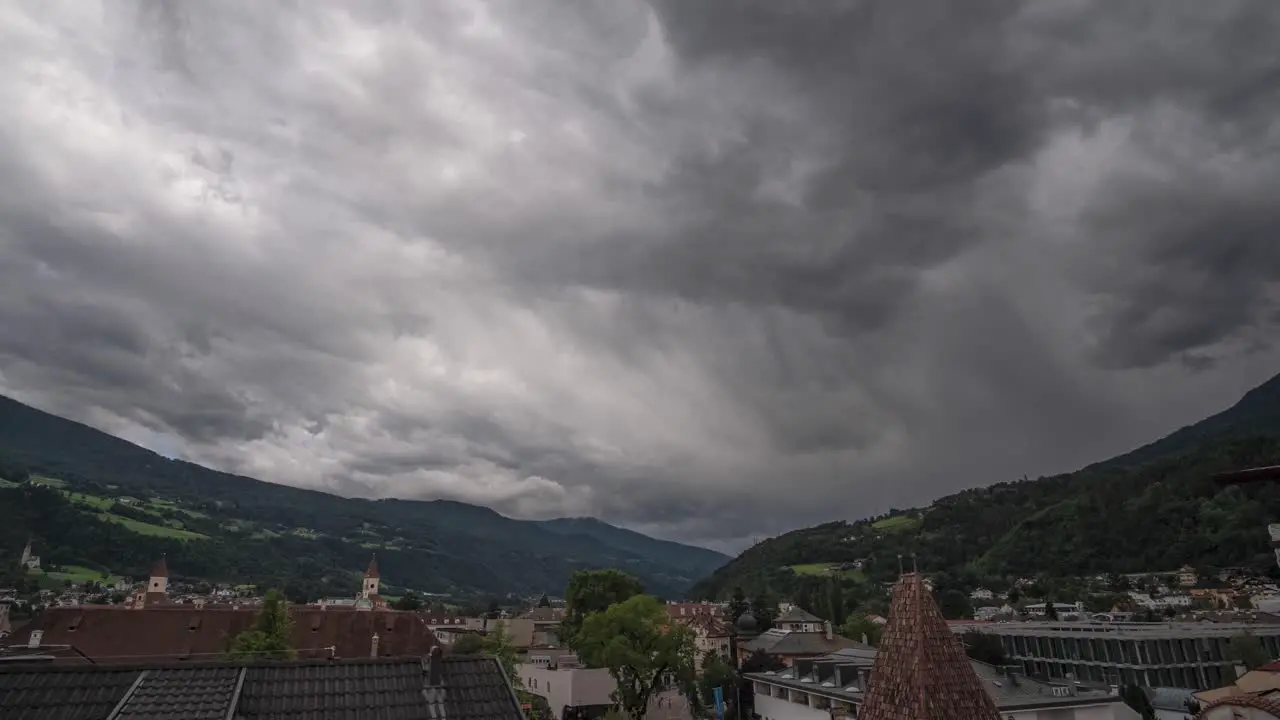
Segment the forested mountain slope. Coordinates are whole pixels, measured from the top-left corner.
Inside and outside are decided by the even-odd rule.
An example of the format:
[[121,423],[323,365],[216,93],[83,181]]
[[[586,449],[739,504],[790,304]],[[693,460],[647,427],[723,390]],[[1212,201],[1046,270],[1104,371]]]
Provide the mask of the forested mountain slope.
[[[434,592],[536,593],[561,591],[572,571],[585,567],[619,567],[640,578],[651,592],[673,599],[728,558],[712,551],[653,539],[596,521],[567,520],[548,523],[512,519],[486,508],[456,502],[354,499],[256,480],[166,458],[113,436],[0,396],[0,479],[0,557],[15,556],[30,534],[47,562],[109,569],[118,573],[143,573],[161,552],[167,552],[173,573],[201,579],[289,584],[303,594],[352,590],[371,553],[376,551],[385,580],[399,586]],[[44,488],[12,485],[29,477],[55,479]]]
[[739,584],[750,593],[765,588],[787,595],[833,564],[862,562],[860,571],[848,565],[836,572],[847,582],[891,579],[898,573],[898,556],[915,556],[920,570],[967,578],[967,584],[980,584],[991,578],[1038,575],[1062,576],[1110,572],[1169,571],[1187,563],[1215,566],[1251,566],[1269,572],[1274,566],[1265,524],[1280,520],[1280,487],[1267,484],[1222,490],[1210,481],[1212,473],[1280,462],[1280,377],[1276,377],[1250,392],[1231,408],[1130,453],[1071,473],[1029,481],[1005,482],[944,497],[928,507],[856,522],[838,522],[790,532],[757,544],[695,586],[696,596],[724,598]]

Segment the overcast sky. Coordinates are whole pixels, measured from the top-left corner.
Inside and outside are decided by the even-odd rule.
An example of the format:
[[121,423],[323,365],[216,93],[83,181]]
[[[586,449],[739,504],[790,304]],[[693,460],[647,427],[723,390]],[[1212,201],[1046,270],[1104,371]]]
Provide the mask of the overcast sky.
[[280,1],[43,0],[0,4],[0,394],[104,428],[167,454],[270,480],[351,494],[468,500],[520,517],[591,515],[670,538],[736,550],[754,536],[921,503],[962,488],[1073,469],[1132,448],[1220,409],[1280,369],[1275,327],[1280,320],[1280,2],[1223,0],[968,2],[718,0]]

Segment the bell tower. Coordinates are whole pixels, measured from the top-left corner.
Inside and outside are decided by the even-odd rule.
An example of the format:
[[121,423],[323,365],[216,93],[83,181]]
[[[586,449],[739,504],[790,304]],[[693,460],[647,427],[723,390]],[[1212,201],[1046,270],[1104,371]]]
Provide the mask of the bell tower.
[[372,558],[364,575],[361,597],[365,599],[371,599],[377,596],[379,592],[380,576],[375,556],[370,557]]

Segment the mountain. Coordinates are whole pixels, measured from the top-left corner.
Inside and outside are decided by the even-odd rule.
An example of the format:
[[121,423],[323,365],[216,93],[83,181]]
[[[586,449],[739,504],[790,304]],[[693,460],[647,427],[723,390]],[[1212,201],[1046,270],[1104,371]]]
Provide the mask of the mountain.
[[694,547],[670,541],[656,539],[639,533],[614,526],[594,518],[579,517],[575,518],[562,518],[538,522],[540,526],[548,531],[567,536],[583,536],[592,538],[608,546],[622,549],[640,556],[650,558],[676,569],[696,575],[700,571],[704,573],[708,567],[717,568],[730,560],[729,556],[709,549]]
[[449,501],[373,500],[350,498],[228,474],[180,460],[172,460],[88,426],[0,397],[0,555],[16,554],[31,534],[46,563],[141,576],[160,553],[166,553],[175,577],[288,585],[299,595],[354,592],[359,574],[375,551],[386,582],[427,592],[490,594],[559,592],[577,568],[618,567],[640,578],[650,592],[668,598],[682,597],[690,584],[728,559],[709,550],[649,538],[596,520],[520,521],[483,507]]
[[894,579],[903,563],[915,562],[921,571],[963,580],[960,586],[1001,585],[1016,576],[1068,577],[1093,574],[1173,570],[1185,564],[1218,567],[1248,566],[1274,573],[1276,562],[1269,545],[1266,523],[1280,520],[1280,485],[1268,483],[1222,490],[1209,479],[1215,472],[1280,463],[1280,375],[1251,391],[1227,410],[1126,454],[1071,473],[1028,481],[1004,482],[943,497],[929,506],[853,522],[836,522],[794,531],[758,543],[696,585],[693,596],[726,598],[737,585],[752,593],[764,590],[794,596],[817,592],[816,586],[836,578],[855,596],[860,582]]

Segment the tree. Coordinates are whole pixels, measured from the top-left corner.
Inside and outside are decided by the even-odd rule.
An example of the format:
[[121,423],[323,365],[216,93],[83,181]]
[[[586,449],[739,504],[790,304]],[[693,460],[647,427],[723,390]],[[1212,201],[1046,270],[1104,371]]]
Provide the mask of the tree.
[[715,704],[714,696],[716,688],[721,688],[725,720],[734,720],[739,717],[737,704],[743,688],[738,687],[741,679],[725,657],[711,650],[703,659],[702,668],[691,687],[686,686],[682,691],[689,702],[691,712],[694,717],[711,717]]
[[972,616],[972,605],[967,595],[958,589],[948,588],[938,593],[937,598],[939,608],[945,618],[950,619],[960,619]]
[[1155,711],[1148,697],[1141,687],[1134,685],[1127,685],[1120,691],[1121,698],[1127,705],[1141,716],[1145,720],[1155,720],[1156,716]]
[[741,616],[749,612],[750,606],[746,598],[742,586],[735,586],[730,600],[727,607],[728,622],[732,623],[736,623]]
[[404,611],[419,611],[423,606],[423,601],[411,592],[406,592],[406,594],[391,604],[394,609]]
[[505,622],[498,621],[483,641],[481,649],[484,653],[497,659],[513,688],[520,690],[522,685],[516,671],[517,653],[513,637],[506,631]]
[[565,593],[566,605],[564,617],[560,626],[560,640],[575,650],[577,635],[588,615],[605,611],[611,606],[642,594],[644,590],[639,580],[616,569],[577,571],[570,577]]
[[235,637],[232,643],[231,654],[235,657],[243,659],[293,659],[297,654],[291,646],[293,622],[283,594],[280,590],[272,590],[267,593],[253,628],[242,632]]
[[484,651],[484,641],[479,634],[467,633],[455,641],[452,645],[452,652],[456,654],[463,654],[468,655],[475,654],[479,654]]
[[1048,620],[1059,620],[1058,615],[1053,601],[1051,597],[1046,596],[1044,599],[1045,609],[1045,618]]
[[1243,632],[1232,637],[1228,643],[1228,654],[1235,661],[1246,666],[1250,670],[1256,669],[1270,661],[1269,655],[1257,637],[1247,632]]
[[829,618],[833,625],[838,626],[844,622],[845,613],[843,591],[839,580],[832,579],[829,584],[828,592]]
[[998,637],[987,633],[972,631],[963,634],[963,643],[967,654],[970,658],[995,666],[1004,665],[1008,662]]
[[778,605],[775,597],[766,589],[757,594],[752,601],[751,612],[756,621],[758,631],[763,632],[772,628],[778,614]]
[[605,611],[588,613],[576,636],[580,658],[589,666],[607,668],[617,684],[614,699],[622,711],[632,718],[642,718],[651,699],[663,686],[666,676],[687,677],[692,671],[694,646],[692,630],[685,625],[671,621],[662,602],[648,595],[635,595],[629,599],[609,606]]
[[878,646],[883,628],[869,619],[866,615],[856,613],[850,615],[840,627],[839,633],[845,637],[874,646]]
[[495,619],[499,617],[501,613],[501,605],[497,599],[491,599],[488,603],[484,617],[488,619]]

